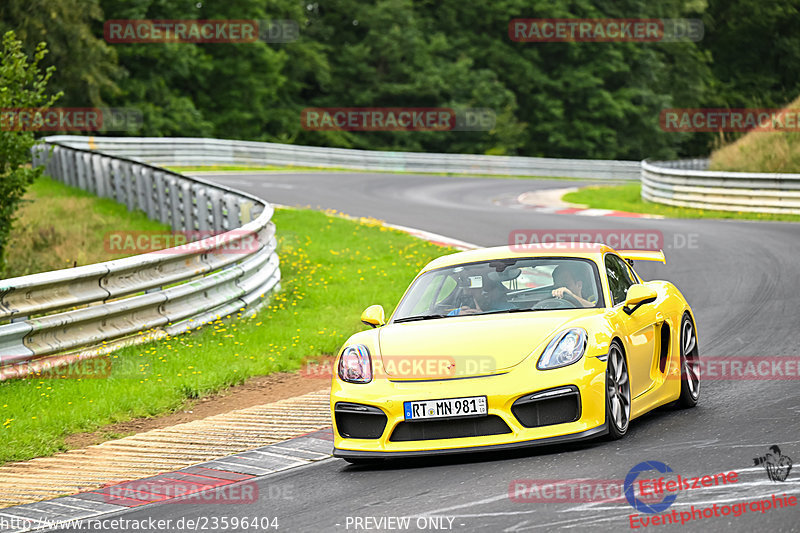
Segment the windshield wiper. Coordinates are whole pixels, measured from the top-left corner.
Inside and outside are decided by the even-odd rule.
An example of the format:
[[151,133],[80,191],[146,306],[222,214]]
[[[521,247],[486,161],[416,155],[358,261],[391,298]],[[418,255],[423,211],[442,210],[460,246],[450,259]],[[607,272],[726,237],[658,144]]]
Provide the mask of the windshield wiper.
[[393,323],[398,323],[416,321],[432,319],[443,318],[450,316],[456,316],[454,315],[435,314],[431,315],[421,315],[405,317],[393,320]]
[[521,308],[511,308],[513,309],[492,311],[484,313],[479,313],[478,316],[483,315],[497,314],[504,313],[530,312],[535,311],[540,311],[543,309]]

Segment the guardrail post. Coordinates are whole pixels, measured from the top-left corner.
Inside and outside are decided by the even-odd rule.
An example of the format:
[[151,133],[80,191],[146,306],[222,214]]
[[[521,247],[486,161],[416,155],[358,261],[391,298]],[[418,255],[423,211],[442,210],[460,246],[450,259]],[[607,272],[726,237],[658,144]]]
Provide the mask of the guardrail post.
[[140,203],[139,207],[143,210],[150,219],[156,219],[156,209],[153,194],[153,171],[151,168],[144,166],[140,166],[138,178],[140,196],[139,197]]
[[111,159],[110,168],[110,178],[109,182],[111,186],[111,190],[110,197],[119,203],[124,204],[126,203],[124,186],[123,183],[123,178],[121,174],[121,161],[115,159]]
[[225,195],[225,205],[227,209],[227,229],[233,229],[238,227],[241,225],[240,206],[238,199],[231,195]]
[[193,196],[194,194],[192,185],[184,181],[179,184],[180,192],[181,204],[180,208],[182,212],[181,215],[182,225],[179,229],[189,232],[193,232],[198,229],[196,218],[194,212]]
[[68,183],[67,161],[69,155],[66,150],[61,150],[58,154],[57,168],[58,180],[64,183]]
[[183,204],[180,193],[180,188],[175,177],[168,175],[165,179],[167,185],[169,202],[168,206],[170,222],[170,226],[174,232],[183,230],[182,209]]
[[211,228],[215,231],[220,231],[224,229],[223,224],[222,204],[223,194],[220,192],[212,189],[207,192],[210,201],[211,209]]
[[87,190],[86,182],[87,166],[86,162],[89,155],[85,153],[81,152],[76,155],[77,181],[76,186],[83,190]]
[[144,166],[135,163],[131,165],[131,175],[133,180],[133,184],[135,188],[135,208],[145,212],[147,211],[146,184],[143,176]]
[[77,176],[77,163],[76,161],[79,154],[78,152],[68,151],[67,166],[67,170],[64,181],[69,185],[75,187],[77,186],[78,179]]
[[212,229],[211,217],[212,217],[211,211],[209,207],[209,201],[206,189],[196,185],[193,188],[197,214],[197,229],[201,232],[206,232]]
[[165,174],[159,171],[153,171],[154,201],[154,206],[156,215],[154,218],[165,224],[170,223],[171,219],[168,194],[166,185]]
[[125,204],[129,212],[130,211],[134,211],[136,204],[136,194],[134,177],[132,171],[132,167],[130,163],[126,161],[120,161],[120,167],[122,187],[124,190],[124,194]]
[[90,154],[88,158],[87,165],[87,187],[88,191],[94,194],[97,194],[98,183],[97,185],[98,176],[97,176],[99,169],[98,170],[97,160],[99,156],[96,154]]
[[105,198],[112,197],[110,180],[111,176],[110,165],[110,158],[101,155],[96,162],[97,173],[96,171],[97,196]]

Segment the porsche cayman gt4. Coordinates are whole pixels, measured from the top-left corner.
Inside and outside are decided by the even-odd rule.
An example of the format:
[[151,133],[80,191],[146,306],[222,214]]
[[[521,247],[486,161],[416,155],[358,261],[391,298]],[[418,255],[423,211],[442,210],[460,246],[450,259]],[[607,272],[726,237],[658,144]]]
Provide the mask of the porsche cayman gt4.
[[387,458],[499,449],[573,441],[604,436],[614,439],[624,436],[632,420],[665,403],[693,408],[699,397],[699,354],[693,312],[677,288],[667,281],[644,281],[633,268],[634,261],[666,261],[662,251],[620,251],[598,244],[483,248],[441,257],[427,264],[412,282],[388,322],[380,305],[367,308],[360,319],[373,328],[352,335],[341,349],[336,360],[330,399],[334,429],[334,455],[355,463]]

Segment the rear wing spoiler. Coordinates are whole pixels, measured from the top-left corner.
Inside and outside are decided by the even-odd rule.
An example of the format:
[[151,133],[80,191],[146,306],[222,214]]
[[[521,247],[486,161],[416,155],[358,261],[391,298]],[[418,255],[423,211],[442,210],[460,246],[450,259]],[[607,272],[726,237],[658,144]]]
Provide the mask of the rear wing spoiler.
[[662,250],[655,251],[645,250],[621,250],[617,252],[622,258],[628,261],[657,261],[666,264],[666,259]]

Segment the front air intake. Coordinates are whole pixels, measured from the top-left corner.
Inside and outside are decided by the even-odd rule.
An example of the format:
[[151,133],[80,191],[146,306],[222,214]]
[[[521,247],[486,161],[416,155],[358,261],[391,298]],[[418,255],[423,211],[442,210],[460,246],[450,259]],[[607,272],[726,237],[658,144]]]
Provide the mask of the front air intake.
[[565,386],[524,395],[515,401],[511,409],[513,414],[524,427],[531,428],[564,423],[573,422],[579,419],[581,414],[581,406],[579,390],[574,386]]
[[386,414],[380,409],[376,407],[360,404],[340,402],[335,404],[334,408],[336,427],[339,434],[343,438],[366,439],[377,439],[382,435],[388,421]]
[[407,422],[402,422],[397,425],[390,438],[394,442],[433,440],[494,435],[510,433],[511,429],[499,416],[490,415],[478,417],[443,420],[431,420]]

